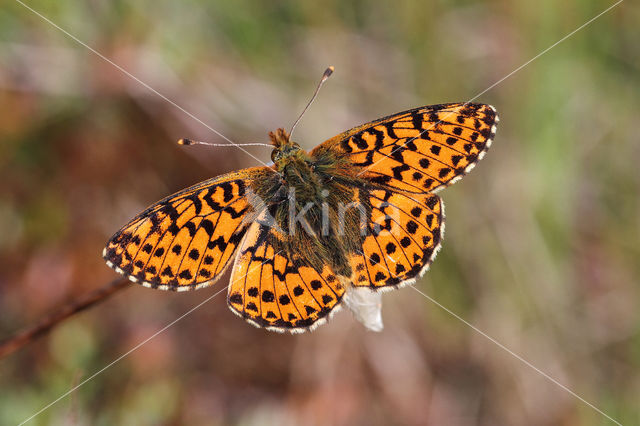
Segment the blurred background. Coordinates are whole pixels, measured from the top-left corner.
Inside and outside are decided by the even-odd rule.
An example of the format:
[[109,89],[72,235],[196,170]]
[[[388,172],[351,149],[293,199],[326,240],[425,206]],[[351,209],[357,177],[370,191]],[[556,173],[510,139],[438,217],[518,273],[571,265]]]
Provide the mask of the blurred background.
[[[448,211],[444,248],[417,287],[623,424],[640,424],[640,260],[640,147],[637,128],[640,115],[640,6],[626,1],[477,99],[494,105],[502,116],[495,143],[487,156],[469,176],[442,193]],[[348,128],[394,112],[426,104],[469,100],[614,3],[591,1],[332,1],[113,1],[63,2],[29,0],[27,4],[235,142],[267,142],[267,131],[290,126],[307,101],[326,65],[337,69],[297,129],[296,139],[307,149]],[[409,287],[383,296],[384,332],[369,333],[345,310],[314,332],[297,336],[275,334],[254,328],[229,312],[222,293],[32,420],[29,424],[242,425],[355,424],[504,425],[605,425],[610,421]],[[182,137],[225,143],[215,133],[62,33],[17,2],[9,0],[0,9],[0,339],[31,324],[64,303],[117,278],[101,259],[103,244],[122,225],[149,204],[177,190],[216,175],[260,163],[236,148],[180,147],[175,142]],[[0,361],[0,425],[19,423],[226,285],[227,275],[211,288],[179,294],[133,286],[94,308],[72,318],[45,337]],[[250,146],[252,154],[268,162],[270,149]]]

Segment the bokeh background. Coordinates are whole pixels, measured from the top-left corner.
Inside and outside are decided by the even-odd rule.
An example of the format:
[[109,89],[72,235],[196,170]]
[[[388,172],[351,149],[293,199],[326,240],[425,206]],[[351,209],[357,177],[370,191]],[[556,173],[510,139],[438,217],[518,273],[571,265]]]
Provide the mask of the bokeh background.
[[[448,211],[444,249],[417,287],[623,424],[640,424],[640,200],[639,145],[640,91],[639,4],[626,1],[478,98],[497,107],[501,118],[496,140],[489,154],[467,178],[442,193]],[[352,126],[411,107],[472,98],[613,3],[602,1],[322,1],[65,1],[28,0],[27,4],[235,142],[267,142],[267,131],[290,126],[307,101],[326,65],[337,69],[298,128],[296,138],[307,149]],[[345,310],[310,335],[279,335],[254,328],[230,313],[221,294],[32,420],[29,424],[242,425],[356,424],[503,425],[605,425],[610,421],[409,287],[383,296],[384,332],[369,333]],[[6,0],[0,8],[0,337],[4,338],[82,294],[104,285],[117,276],[101,261],[102,246],[112,233],[147,205],[172,192],[212,176],[260,163],[236,148],[180,147],[175,142],[180,136],[224,143],[216,134],[59,31],[17,2]],[[178,294],[133,286],[89,311],[76,315],[45,337],[0,361],[0,424],[17,424],[226,285],[226,276],[212,288]],[[270,150],[251,146],[251,153],[267,162]]]

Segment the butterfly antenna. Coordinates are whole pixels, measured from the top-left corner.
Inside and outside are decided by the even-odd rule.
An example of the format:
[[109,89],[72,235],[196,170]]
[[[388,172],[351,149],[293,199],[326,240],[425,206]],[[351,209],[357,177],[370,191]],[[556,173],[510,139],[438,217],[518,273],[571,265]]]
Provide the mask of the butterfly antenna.
[[196,141],[189,139],[183,138],[177,141],[178,144],[187,146],[190,145],[204,145],[216,147],[225,147],[248,146],[263,146],[273,148],[273,146],[269,144],[263,143],[247,143],[230,145],[228,144],[218,144],[200,141]]
[[302,112],[292,126],[289,135],[290,139],[298,123],[307,110],[313,102],[317,96],[321,87],[327,79],[331,76],[334,71],[334,66],[329,66],[324,72],[320,81],[318,84],[316,89],[312,97]]

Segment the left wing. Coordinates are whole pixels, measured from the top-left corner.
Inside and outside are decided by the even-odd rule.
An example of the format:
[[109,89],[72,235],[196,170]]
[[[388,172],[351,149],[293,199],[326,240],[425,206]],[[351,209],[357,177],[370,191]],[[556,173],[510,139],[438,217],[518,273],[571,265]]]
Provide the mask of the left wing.
[[210,285],[221,275],[239,244],[248,226],[244,218],[252,209],[247,196],[250,184],[256,179],[265,179],[275,172],[268,167],[257,167],[220,176],[188,188],[157,202],[128,223],[110,239],[103,252],[107,264],[133,281],[149,287],[165,290],[190,290]]

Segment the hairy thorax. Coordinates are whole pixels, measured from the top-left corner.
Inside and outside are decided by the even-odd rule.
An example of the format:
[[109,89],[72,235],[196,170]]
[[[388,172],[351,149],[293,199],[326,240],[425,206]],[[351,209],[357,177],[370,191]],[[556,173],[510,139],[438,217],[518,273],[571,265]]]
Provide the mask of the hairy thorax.
[[281,250],[294,257],[303,256],[318,270],[322,270],[328,259],[333,270],[340,275],[351,276],[351,271],[347,261],[348,254],[357,250],[364,234],[363,226],[370,208],[362,202],[361,191],[364,183],[349,166],[337,158],[325,153],[317,157],[311,155],[290,140],[285,131],[280,129],[275,133],[270,134],[274,147],[272,154],[274,173],[272,178],[253,184],[253,190],[261,201],[270,221],[264,221],[278,237],[278,246],[275,250]]

